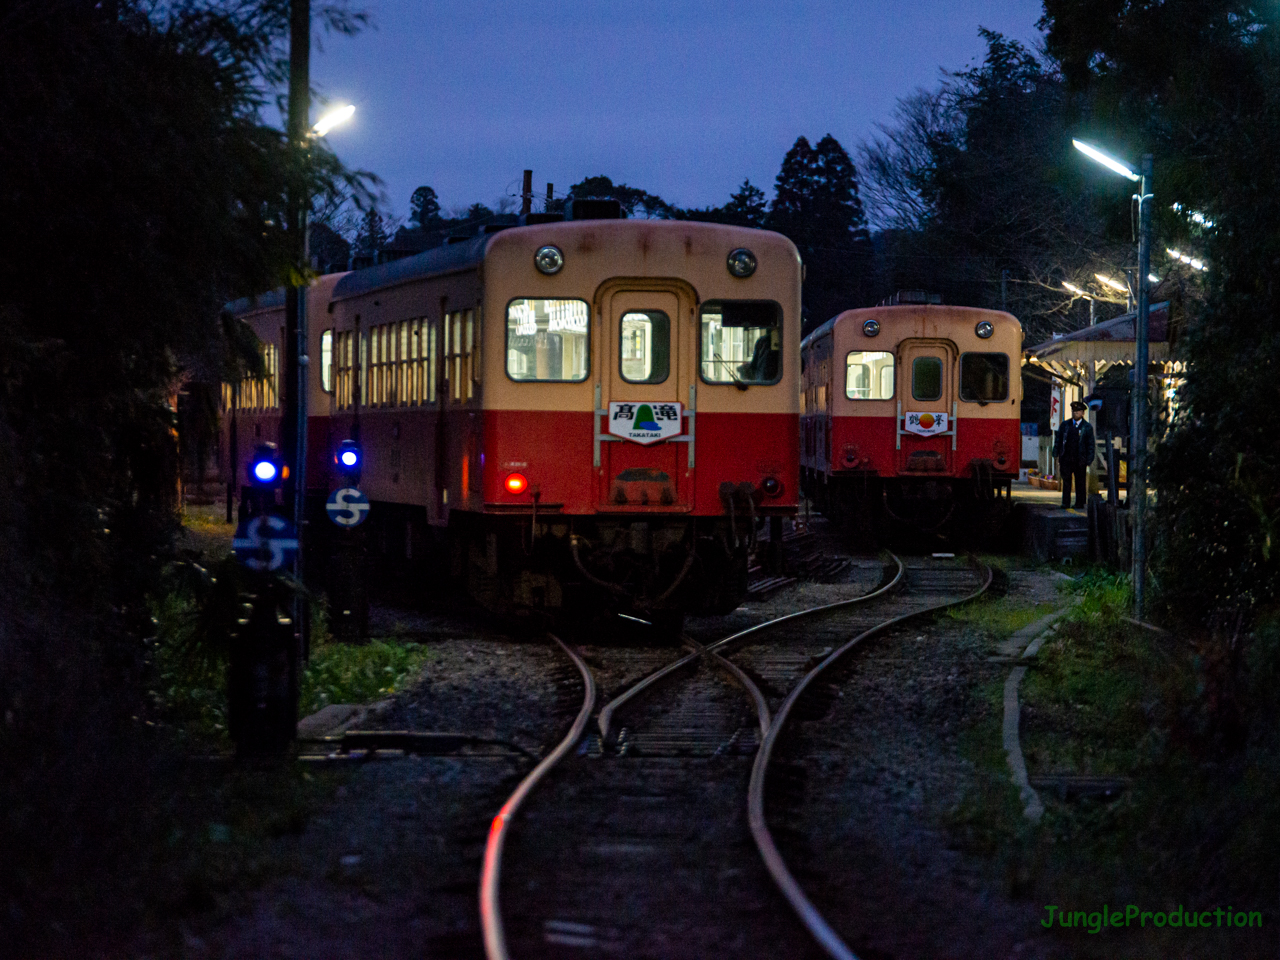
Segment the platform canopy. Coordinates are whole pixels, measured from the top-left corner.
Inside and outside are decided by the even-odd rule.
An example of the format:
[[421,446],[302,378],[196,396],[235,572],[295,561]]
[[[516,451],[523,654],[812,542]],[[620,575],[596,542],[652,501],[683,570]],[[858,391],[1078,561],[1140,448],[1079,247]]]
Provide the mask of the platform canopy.
[[[1135,355],[1135,328],[1137,315],[1135,311],[1052,339],[1024,349],[1024,359],[1027,365],[1072,383],[1099,375],[1108,367],[1118,364],[1133,366]],[[1169,329],[1170,304],[1166,301],[1150,306],[1148,328],[1150,362],[1163,363],[1170,359]]]

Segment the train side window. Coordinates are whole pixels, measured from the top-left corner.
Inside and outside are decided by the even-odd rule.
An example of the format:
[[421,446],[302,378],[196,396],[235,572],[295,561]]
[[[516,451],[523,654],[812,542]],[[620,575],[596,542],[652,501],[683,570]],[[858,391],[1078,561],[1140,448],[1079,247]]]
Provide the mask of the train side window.
[[701,308],[701,375],[704,382],[745,385],[776,384],[781,378],[782,355],[781,342],[782,308],[776,301],[725,301],[707,301]]
[[321,352],[320,365],[321,387],[325,393],[333,393],[333,330],[330,328],[322,332],[320,343]]
[[960,400],[972,402],[984,402],[1003,401],[1009,397],[1009,357],[1002,353],[966,353],[961,356],[960,369]]
[[587,378],[589,369],[589,306],[584,300],[514,299],[507,305],[506,334],[507,353],[506,366],[508,376],[514,381],[581,382]]
[[850,399],[882,400],[894,398],[894,354],[887,352],[852,351],[847,355],[846,368],[846,396]]
[[939,357],[915,357],[912,366],[912,395],[915,400],[922,401],[932,401],[942,399],[942,362]]
[[620,320],[620,371],[623,379],[632,383],[662,383],[668,378],[670,359],[670,320],[666,313],[659,311],[633,311],[624,314]]

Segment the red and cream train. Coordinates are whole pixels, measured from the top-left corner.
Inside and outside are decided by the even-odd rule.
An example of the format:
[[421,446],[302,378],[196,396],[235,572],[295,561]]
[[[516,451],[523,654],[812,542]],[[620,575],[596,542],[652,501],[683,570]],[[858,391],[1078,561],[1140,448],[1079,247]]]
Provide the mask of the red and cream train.
[[987,529],[1008,511],[1010,485],[1020,466],[1021,326],[1015,317],[1003,312],[929,303],[896,303],[879,307],[845,311],[812,332],[802,343],[803,411],[801,419],[801,486],[825,515],[845,520],[862,532],[883,534],[886,521],[898,521],[924,531]]
[[[748,550],[760,517],[795,514],[798,501],[801,264],[795,247],[780,234],[705,223],[612,219],[572,219],[510,228],[358,271],[321,277],[308,291],[308,514],[323,526],[323,499],[340,484],[332,459],[341,441],[355,438],[363,449],[362,481],[378,543],[402,556],[447,546],[455,574],[463,574],[473,595],[496,610],[609,608],[653,620],[734,608],[745,593]],[[280,415],[275,386],[283,324],[283,299],[278,295],[234,307],[264,344],[269,380],[225,388],[228,422],[235,421],[232,467],[244,464],[256,441],[277,440]]]

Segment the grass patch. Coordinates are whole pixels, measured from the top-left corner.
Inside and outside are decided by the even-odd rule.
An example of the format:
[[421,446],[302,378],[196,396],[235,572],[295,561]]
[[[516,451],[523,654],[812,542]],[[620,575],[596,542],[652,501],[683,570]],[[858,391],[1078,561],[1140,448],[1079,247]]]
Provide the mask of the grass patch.
[[[1030,775],[1127,776],[1132,786],[1114,799],[1066,798],[1041,789],[1046,814],[1037,826],[1023,818],[999,744],[1003,676],[978,693],[993,709],[961,744],[978,771],[977,784],[947,824],[957,848],[999,860],[1009,878],[1009,893],[1072,910],[1094,911],[1137,904],[1144,910],[1233,908],[1264,913],[1264,930],[1128,928],[1089,935],[1077,930],[1054,930],[1073,957],[1176,956],[1188,958],[1254,957],[1274,948],[1280,853],[1280,797],[1275,789],[1280,766],[1275,684],[1255,682],[1249,705],[1253,722],[1246,750],[1225,754],[1198,732],[1207,701],[1200,648],[1181,638],[1145,630],[1125,619],[1133,601],[1126,577],[1088,570],[1071,587],[1079,602],[1061,619],[1021,684],[1021,742]],[[1261,628],[1251,640],[1250,668],[1257,679],[1272,677],[1271,661],[1280,662],[1280,627]],[[1019,619],[976,605],[955,618],[1008,627]]]
[[300,700],[300,713],[305,716],[331,703],[367,703],[393,695],[416,679],[432,656],[426,647],[418,643],[389,640],[373,640],[368,645],[359,646],[331,643],[315,649],[301,679]]
[[[152,601],[152,614],[157,628],[153,649],[151,698],[156,717],[183,742],[213,747],[226,745],[226,664],[225,621],[214,609],[221,602],[215,594],[199,602],[189,580],[179,577],[169,590]],[[412,684],[433,654],[424,644],[377,638],[362,646],[331,642],[322,606],[312,606],[312,652],[299,677],[299,713],[301,718],[334,703],[364,704],[388,697]]]

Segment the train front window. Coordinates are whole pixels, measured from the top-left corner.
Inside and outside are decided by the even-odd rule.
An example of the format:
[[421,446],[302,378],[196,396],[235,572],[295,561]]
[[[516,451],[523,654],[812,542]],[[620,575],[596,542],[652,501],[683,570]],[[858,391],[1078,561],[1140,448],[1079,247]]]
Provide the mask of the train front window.
[[894,354],[887,352],[874,352],[854,351],[847,354],[846,388],[846,398],[860,400],[877,400],[892,399],[894,392]]
[[632,383],[662,383],[668,378],[670,355],[670,322],[667,315],[660,311],[631,311],[623,315],[620,321],[620,369],[623,379]]
[[588,332],[589,306],[584,300],[515,299],[507,307],[507,374],[515,381],[578,382],[586,379],[589,365]]
[[776,301],[725,301],[706,302],[701,308],[701,376],[704,381],[710,383],[749,385],[777,383],[780,379],[782,355],[781,343],[782,309]]
[[942,398],[942,362],[940,358],[934,357],[918,357],[913,360],[912,369],[912,397],[918,401],[935,401]]
[[1004,353],[966,353],[961,356],[960,369],[960,400],[972,402],[984,402],[1003,401],[1009,397],[1009,357]]

